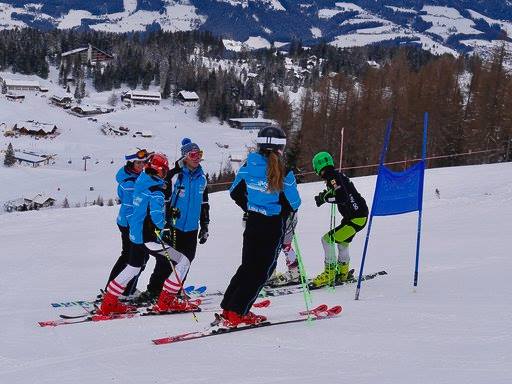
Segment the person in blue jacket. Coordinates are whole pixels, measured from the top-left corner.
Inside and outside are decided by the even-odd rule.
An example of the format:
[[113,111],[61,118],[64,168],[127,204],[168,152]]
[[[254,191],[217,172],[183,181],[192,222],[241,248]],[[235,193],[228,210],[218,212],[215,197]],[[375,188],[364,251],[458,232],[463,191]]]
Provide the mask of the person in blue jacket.
[[169,169],[167,157],[157,152],[149,158],[144,170],[135,181],[133,193],[133,210],[128,219],[129,228],[130,250],[128,263],[109,283],[98,312],[99,314],[108,315],[115,313],[125,313],[135,308],[119,303],[119,298],[126,289],[128,283],[138,275],[145,261],[149,250],[145,247],[144,242],[155,241],[155,230],[163,230],[166,222],[165,213],[165,197],[164,193],[166,184],[164,179]]
[[269,126],[264,128],[258,133],[257,142],[257,152],[249,154],[247,161],[240,169],[230,189],[231,198],[247,213],[247,219],[243,237],[242,262],[235,274],[232,278],[221,302],[222,314],[222,325],[228,327],[236,327],[241,324],[256,324],[266,320],[266,316],[254,315],[250,310],[260,291],[275,269],[278,256],[281,249],[285,232],[286,221],[290,213],[297,211],[301,203],[293,171],[286,172],[283,160],[283,152],[286,141],[286,135],[280,127]]
[[172,185],[171,178],[176,176],[173,189],[168,198],[167,205],[167,214],[168,230],[164,234],[164,239],[170,246],[171,255],[176,267],[174,269],[166,257],[156,255],[156,265],[145,292],[141,296],[140,300],[151,300],[167,292],[177,296],[187,276],[190,266],[196,255],[197,243],[203,244],[207,241],[209,234],[208,230],[209,220],[209,206],[207,180],[201,165],[203,153],[199,146],[188,138],[183,138],[181,152],[182,157],[176,162],[175,167],[169,174],[167,178],[168,185]]
[[[126,164],[117,171],[116,180],[118,184],[117,191],[118,198],[121,204],[117,218],[117,224],[121,233],[122,245],[122,249],[121,254],[114,265],[110,273],[107,283],[114,279],[125,267],[128,262],[130,249],[129,228],[128,220],[133,213],[133,195],[135,183],[145,164],[149,157],[150,153],[145,149],[138,149],[138,150],[125,156]],[[135,277],[127,286],[123,295],[128,296],[135,290],[137,277]]]

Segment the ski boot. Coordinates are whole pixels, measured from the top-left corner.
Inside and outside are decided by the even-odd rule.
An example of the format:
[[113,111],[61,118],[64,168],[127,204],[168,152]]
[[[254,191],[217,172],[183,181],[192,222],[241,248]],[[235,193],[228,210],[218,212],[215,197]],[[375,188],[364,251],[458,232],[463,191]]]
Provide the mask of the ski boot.
[[179,299],[176,295],[169,292],[163,289],[158,299],[157,304],[152,307],[151,312],[182,312],[195,311],[199,310],[199,306],[186,300]]
[[100,307],[96,312],[96,314],[101,315],[107,316],[115,314],[121,314],[133,312],[136,312],[136,307],[131,306],[120,303],[118,297],[107,291],[105,294]]
[[130,301],[135,305],[140,306],[148,306],[154,304],[158,298],[159,295],[150,291],[147,290],[142,292],[136,297]]
[[324,271],[314,278],[310,283],[311,287],[315,288],[319,288],[325,286],[334,284],[334,283],[336,276],[336,264],[326,264],[325,267]]
[[221,316],[222,316],[223,320],[219,325],[228,328],[235,328],[241,325],[256,325],[261,323],[267,320],[266,316],[261,315],[257,315],[250,311],[245,315],[241,315],[233,311],[224,310]]
[[287,272],[283,273],[278,273],[272,278],[267,282],[267,286],[273,288],[286,286],[290,285],[299,284],[300,282],[300,275],[298,267],[290,267]]
[[348,281],[353,278],[353,271],[349,271],[349,264],[347,263],[338,263],[337,267],[336,278],[336,284],[344,283]]

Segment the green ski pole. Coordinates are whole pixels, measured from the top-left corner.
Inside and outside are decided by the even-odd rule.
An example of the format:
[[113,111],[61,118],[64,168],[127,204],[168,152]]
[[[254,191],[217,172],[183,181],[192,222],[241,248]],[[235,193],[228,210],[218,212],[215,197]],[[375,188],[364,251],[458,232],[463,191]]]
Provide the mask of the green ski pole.
[[309,314],[309,309],[312,302],[311,292],[310,292],[307,279],[307,276],[303,262],[297,237],[296,233],[294,233],[293,238],[293,243],[297,258],[299,269],[300,279],[304,297],[306,310],[308,311],[308,318],[311,319],[311,314]]

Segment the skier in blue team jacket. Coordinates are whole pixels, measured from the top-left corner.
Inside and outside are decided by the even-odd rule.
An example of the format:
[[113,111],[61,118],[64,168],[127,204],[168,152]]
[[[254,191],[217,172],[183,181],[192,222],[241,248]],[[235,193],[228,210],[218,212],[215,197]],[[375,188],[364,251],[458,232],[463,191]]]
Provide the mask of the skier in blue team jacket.
[[[118,198],[121,204],[117,218],[117,224],[121,233],[122,245],[122,250],[120,256],[114,265],[109,276],[107,283],[114,279],[125,267],[128,262],[130,249],[129,228],[129,219],[133,213],[133,195],[135,183],[138,177],[144,168],[146,162],[151,154],[145,149],[138,149],[138,150],[125,156],[126,164],[117,171],[116,180],[118,184],[117,191]],[[124,292],[125,297],[129,295],[135,290],[137,278],[136,276],[127,286]]]
[[286,137],[281,128],[271,126],[263,128],[259,133],[257,140],[257,152],[249,154],[246,164],[239,171],[230,189],[231,198],[247,213],[246,227],[243,236],[242,263],[232,278],[221,303],[222,313],[222,325],[228,327],[236,327],[241,324],[255,324],[267,320],[264,316],[256,315],[250,311],[252,305],[258,296],[260,290],[274,271],[285,233],[286,220],[290,214],[296,212],[300,205],[301,201],[297,188],[295,177],[292,171],[286,173],[283,161],[283,152],[286,141]]
[[129,226],[130,252],[128,262],[124,269],[114,278],[110,280],[104,298],[97,313],[107,315],[114,313],[127,313],[135,308],[119,303],[119,298],[125,290],[128,283],[139,274],[149,252],[144,243],[156,241],[155,230],[162,230],[165,226],[165,190],[166,184],[164,179],[169,169],[167,157],[159,152],[150,157],[144,171],[140,174],[135,183],[133,194],[133,211],[128,220]]
[[[190,266],[196,255],[197,243],[203,244],[208,240],[209,209],[207,179],[200,164],[202,160],[203,153],[199,146],[188,138],[183,138],[181,152],[182,157],[177,161],[174,169],[169,174],[167,178],[168,185],[172,185],[171,178],[175,176],[174,187],[167,201],[167,221],[169,230],[164,235],[164,240],[169,244],[175,266],[174,271],[167,258],[157,255],[155,269],[151,277],[146,291],[142,295],[141,300],[149,300],[169,293],[167,302],[177,295],[188,273]],[[170,308],[166,305],[158,305],[159,308],[163,307],[167,310],[177,308]]]

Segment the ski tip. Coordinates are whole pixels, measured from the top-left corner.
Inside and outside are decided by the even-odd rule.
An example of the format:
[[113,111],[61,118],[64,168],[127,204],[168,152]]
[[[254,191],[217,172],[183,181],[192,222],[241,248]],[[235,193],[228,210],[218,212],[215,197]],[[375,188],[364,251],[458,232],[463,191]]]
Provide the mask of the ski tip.
[[205,291],[206,293],[207,287],[208,286],[201,286],[197,288],[195,288],[194,292],[200,294],[204,293]]
[[266,299],[257,303],[254,303],[253,306],[257,308],[265,308],[270,306],[271,305],[271,301],[268,299]]
[[44,321],[38,322],[38,325],[41,327],[53,327],[57,326],[57,322],[53,320],[49,320],[51,321]]
[[343,309],[339,304],[328,309],[327,312],[329,316],[337,315],[341,313]]
[[185,288],[184,289],[187,294],[192,293],[190,292],[194,291],[195,287],[192,285],[190,286],[188,286]]

